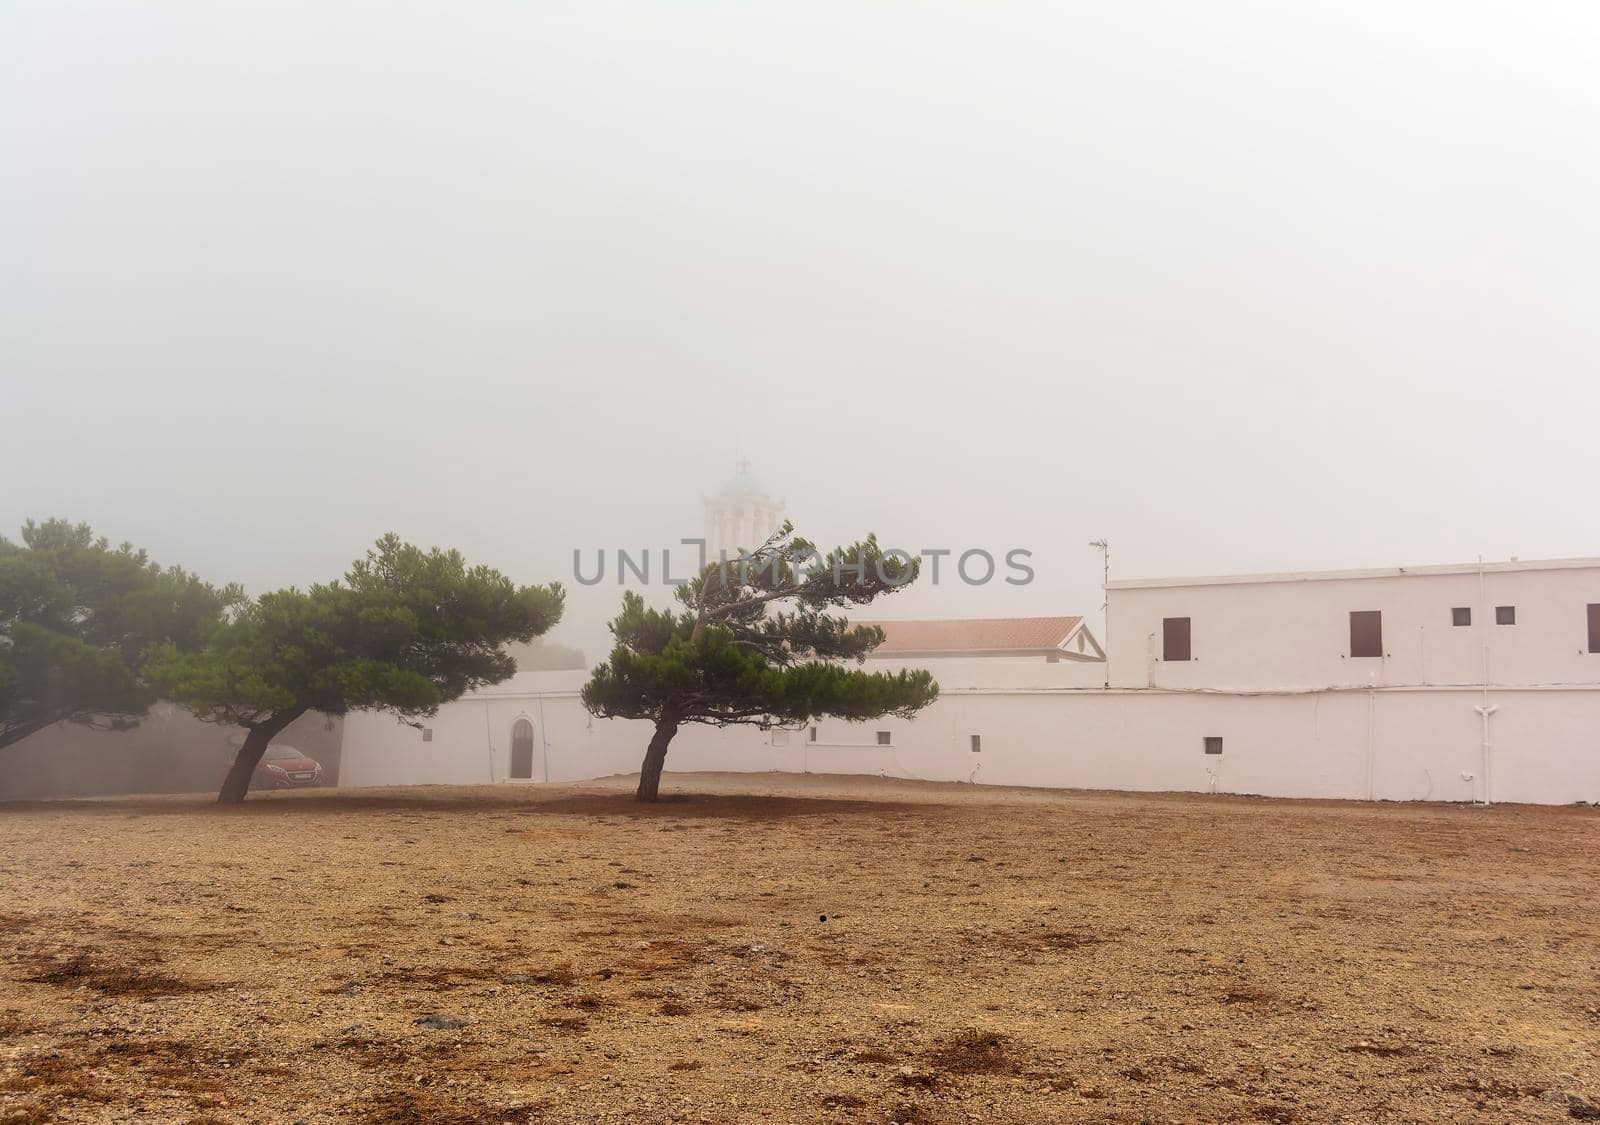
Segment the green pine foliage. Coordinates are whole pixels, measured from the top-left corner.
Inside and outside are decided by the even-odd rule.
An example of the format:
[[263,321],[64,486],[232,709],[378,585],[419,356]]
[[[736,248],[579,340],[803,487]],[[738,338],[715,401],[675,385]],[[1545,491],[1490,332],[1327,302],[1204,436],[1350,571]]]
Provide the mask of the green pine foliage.
[[528,643],[559,621],[565,599],[561,585],[518,586],[500,572],[484,566],[469,567],[458,551],[422,550],[391,534],[385,537],[339,581],[270,593],[246,604],[198,653],[167,646],[158,651],[146,672],[160,693],[203,719],[244,725],[250,731],[218,800],[242,801],[255,765],[272,737],[307,710],[338,716],[353,710],[384,710],[408,721],[420,720],[473,688],[506,680],[517,670],[505,645]]
[[596,716],[651,720],[658,727],[641,773],[640,799],[655,800],[667,744],[681,723],[798,725],[823,715],[863,721],[888,714],[908,718],[937,698],[938,688],[928,671],[866,672],[857,667],[884,638],[880,628],[850,625],[845,617],[828,611],[864,604],[908,586],[919,575],[919,560],[881,551],[874,536],[822,556],[811,542],[794,536],[788,522],[761,547],[741,559],[712,565],[676,590],[677,609],[651,609],[638,593],[625,593],[621,612],[610,625],[616,644],[608,660],[595,668],[581,695],[586,706]]
[[147,655],[158,644],[180,653],[198,648],[223,624],[225,610],[243,599],[238,587],[216,588],[179,568],[164,568],[130,545],[113,546],[103,537],[96,537],[88,525],[53,519],[41,523],[30,521],[22,528],[20,544],[0,537],[0,747],[8,746],[55,722],[71,721],[103,729],[124,729],[134,724],[156,696],[139,672]]

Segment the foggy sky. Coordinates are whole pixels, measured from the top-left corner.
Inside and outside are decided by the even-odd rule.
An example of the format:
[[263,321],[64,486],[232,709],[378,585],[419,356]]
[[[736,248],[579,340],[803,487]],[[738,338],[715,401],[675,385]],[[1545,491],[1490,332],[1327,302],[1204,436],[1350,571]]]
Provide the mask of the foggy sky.
[[[701,531],[701,504],[745,453],[802,529],[830,541],[870,531],[902,546],[1033,550],[1034,584],[920,589],[874,607],[874,617],[1097,612],[1100,558],[1085,542],[1107,536],[1120,577],[1600,554],[1595,425],[1600,412],[1600,9],[1591,4],[730,4],[7,3],[0,11],[0,534],[31,516],[67,515],[210,577],[260,590],[334,577],[382,531],[459,548],[526,581],[571,580],[573,549],[664,547]],[[618,589],[576,587],[555,638],[598,652]]]

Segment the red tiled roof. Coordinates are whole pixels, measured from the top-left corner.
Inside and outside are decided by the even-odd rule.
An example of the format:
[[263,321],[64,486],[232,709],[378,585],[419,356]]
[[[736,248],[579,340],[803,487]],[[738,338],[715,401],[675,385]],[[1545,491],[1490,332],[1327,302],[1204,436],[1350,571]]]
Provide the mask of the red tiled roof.
[[851,624],[876,625],[887,635],[884,643],[874,650],[874,655],[891,655],[944,652],[1047,652],[1056,650],[1082,621],[1081,616],[1056,616],[943,620],[858,621]]

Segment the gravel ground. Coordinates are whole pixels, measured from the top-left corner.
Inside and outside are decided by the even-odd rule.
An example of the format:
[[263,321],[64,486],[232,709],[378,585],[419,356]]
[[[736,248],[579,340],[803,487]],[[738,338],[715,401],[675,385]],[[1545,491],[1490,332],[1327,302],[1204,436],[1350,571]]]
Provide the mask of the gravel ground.
[[1030,1120],[1327,1122],[1600,1119],[1600,930],[1595,925],[1600,809],[1383,805],[1026,790],[787,775],[669,775],[662,804],[636,806],[625,778],[573,786],[370,790],[264,796],[228,810],[188,797],[0,806],[0,1121],[905,1121]]

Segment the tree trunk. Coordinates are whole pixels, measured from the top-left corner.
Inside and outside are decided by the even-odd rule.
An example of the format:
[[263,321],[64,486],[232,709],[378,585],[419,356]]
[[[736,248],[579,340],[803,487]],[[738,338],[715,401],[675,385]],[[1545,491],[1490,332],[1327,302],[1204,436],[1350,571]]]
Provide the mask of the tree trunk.
[[658,798],[659,785],[669,744],[676,733],[680,723],[679,714],[665,710],[657,722],[655,733],[650,742],[642,765],[639,783],[636,795],[638,800],[644,802],[655,802]]
[[248,733],[223,783],[217,799],[217,803],[234,804],[243,802],[250,786],[254,772],[271,740],[304,712],[305,708],[275,713],[266,719],[248,728]]

